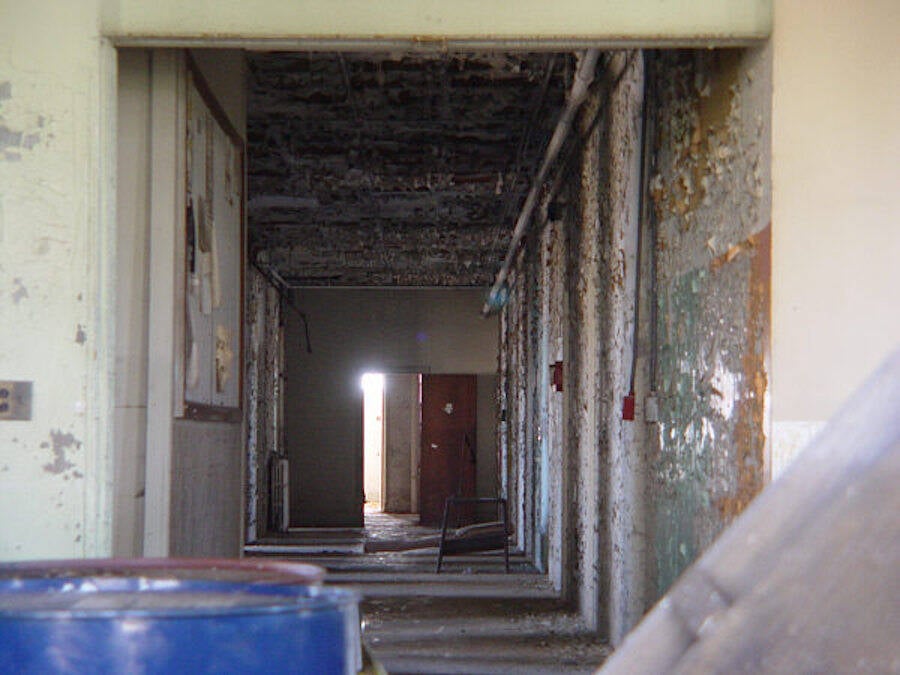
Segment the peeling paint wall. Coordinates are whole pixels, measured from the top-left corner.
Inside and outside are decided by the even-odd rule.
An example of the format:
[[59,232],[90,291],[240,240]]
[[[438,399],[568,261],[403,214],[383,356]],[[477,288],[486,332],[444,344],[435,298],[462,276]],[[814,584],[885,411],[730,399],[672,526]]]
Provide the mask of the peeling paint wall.
[[623,402],[629,391],[634,342],[635,307],[638,276],[637,259],[641,181],[642,110],[644,87],[644,62],[642,53],[636,50],[611,54],[606,77],[610,82],[605,114],[600,125],[600,272],[603,291],[601,298],[600,437],[600,451],[607,466],[597,489],[606,492],[606,507],[601,517],[607,521],[601,556],[608,559],[607,599],[605,609],[610,639],[617,646],[644,612],[645,537],[643,523],[645,503],[644,484],[646,469],[638,426],[635,422],[623,419]]
[[525,552],[532,537],[527,530],[534,525],[533,520],[526,520],[529,512],[532,471],[533,467],[528,453],[529,441],[527,434],[527,374],[525,369],[527,338],[526,290],[521,287],[530,281],[521,270],[524,263],[524,250],[519,254],[517,266],[509,280],[510,288],[509,299],[504,311],[508,333],[506,348],[507,352],[506,413],[508,436],[506,449],[507,496],[509,500],[509,518],[515,529],[515,545],[521,551]]
[[589,130],[590,121],[600,112],[602,101],[597,93],[586,102],[580,117],[579,132],[588,134],[579,156],[577,183],[573,187],[577,196],[567,247],[569,255],[569,341],[570,357],[567,364],[570,420],[570,465],[573,470],[570,494],[574,497],[573,522],[576,602],[581,616],[591,629],[606,632],[605,604],[607,600],[604,584],[608,571],[609,559],[602,555],[602,543],[607,541],[608,523],[601,517],[605,509],[607,473],[606,450],[600,447],[601,392],[600,387],[601,339],[601,295],[604,291],[601,285],[600,160],[600,129]]
[[523,445],[520,449],[520,457],[523,470],[523,538],[524,550],[535,562],[537,568],[543,572],[545,565],[542,556],[544,533],[541,528],[540,517],[542,477],[548,467],[542,466],[540,453],[542,421],[541,394],[538,389],[542,374],[539,370],[541,357],[540,350],[541,335],[543,328],[540,323],[540,276],[538,244],[537,236],[533,233],[525,239],[523,251],[523,278],[528,280],[523,286],[522,300],[523,344],[522,360],[523,412],[522,418],[523,432]]
[[570,583],[568,572],[570,557],[568,517],[574,507],[565,497],[568,493],[569,477],[566,468],[566,372],[568,367],[565,343],[566,328],[564,324],[568,302],[566,287],[566,240],[563,219],[554,219],[549,221],[543,232],[542,263],[547,270],[544,307],[542,313],[546,320],[547,361],[544,365],[546,374],[550,376],[550,364],[560,363],[560,371],[563,381],[561,390],[548,384],[547,400],[546,439],[548,460],[547,483],[547,570],[554,587],[563,594],[568,595]]
[[282,455],[283,337],[281,323],[281,302],[278,291],[252,266],[247,272],[247,360],[245,364],[246,446],[246,498],[247,510],[245,523],[246,541],[253,541],[265,535],[269,528],[271,462]]
[[96,2],[69,3],[64,0],[32,3],[0,1],[0,335],[0,379],[33,381],[32,420],[0,423],[0,559],[108,555],[112,548],[112,440],[109,430],[113,427],[112,346],[112,264],[114,253],[112,218],[114,151],[105,143],[114,119],[114,51],[97,36],[98,7]]
[[587,124],[596,125],[582,149],[581,170],[576,213],[578,225],[571,242],[579,241],[572,264],[575,302],[569,322],[571,353],[572,387],[576,387],[567,422],[578,437],[575,484],[579,495],[576,557],[579,567],[575,584],[583,618],[617,643],[643,612],[643,475],[642,448],[634,446],[634,424],[622,419],[622,402],[628,392],[633,338],[640,175],[641,113],[643,89],[643,63],[640,51],[609,53],[599,79],[597,99],[583,111],[582,134]]
[[[599,76],[598,87],[579,115],[577,135],[581,137],[571,165],[564,166],[563,189],[544,210],[558,212],[552,220],[541,214],[544,221],[523,244],[510,280],[509,300],[503,312],[503,352],[507,365],[502,371],[509,418],[507,450],[511,478],[509,488],[524,551],[548,571],[555,586],[574,602],[587,625],[605,633],[609,619],[610,515],[611,498],[608,411],[617,396],[605,390],[610,352],[622,350],[622,335],[612,346],[604,343],[616,322],[611,294],[618,284],[624,294],[622,230],[634,195],[623,188],[632,177],[607,158],[612,147],[621,148],[628,159],[636,157],[634,137],[622,135],[617,116],[609,114],[629,88],[614,85],[627,56],[622,53]],[[563,391],[552,388],[551,365],[562,361]],[[629,124],[633,130],[640,109],[631,104]],[[630,231],[633,236],[635,219],[631,213]],[[611,185],[616,186],[616,199],[611,199]]]
[[[754,496],[766,479],[768,315],[768,56],[766,51],[684,52],[649,55],[648,181],[642,201],[642,147],[645,64],[641,52],[608,53],[599,74],[600,83],[580,114],[578,162],[554,210],[564,214],[562,222],[544,223],[539,246],[526,239],[510,279],[509,301],[503,312],[503,379],[509,419],[507,446],[511,494],[517,495],[518,526],[533,530],[538,554],[547,535],[548,569],[575,602],[584,621],[617,644],[678,574]],[[629,392],[634,340],[638,350],[635,372],[635,421],[623,419],[623,401]],[[550,394],[547,372],[556,359],[564,362],[564,394]],[[659,417],[646,415],[646,398],[658,402]],[[540,498],[546,469],[549,487],[546,506]],[[642,204],[650,217],[640,226]]]
[[661,53],[653,62],[651,114],[654,128],[654,163],[650,184],[655,230],[656,286],[657,319],[651,357],[655,359],[655,391],[659,412],[648,475],[651,507],[648,526],[655,574],[650,597],[664,593],[683,569],[698,556],[762,488],[767,478],[769,305],[769,237],[770,53],[764,49]]
[[[608,455],[601,447],[601,304],[605,289],[602,278],[601,165],[602,132],[596,122],[602,114],[604,94],[597,90],[583,106],[575,135],[583,137],[562,180],[562,191],[534,217],[542,219],[522,245],[509,278],[509,298],[502,314],[501,388],[508,422],[505,448],[509,478],[507,488],[520,547],[542,568],[547,570],[555,586],[575,602],[588,627],[604,629],[606,590],[603,586],[608,559],[601,553],[608,521],[603,515],[607,503]],[[552,388],[551,365],[562,361],[563,391]],[[553,218],[546,216],[549,210],[556,212]]]

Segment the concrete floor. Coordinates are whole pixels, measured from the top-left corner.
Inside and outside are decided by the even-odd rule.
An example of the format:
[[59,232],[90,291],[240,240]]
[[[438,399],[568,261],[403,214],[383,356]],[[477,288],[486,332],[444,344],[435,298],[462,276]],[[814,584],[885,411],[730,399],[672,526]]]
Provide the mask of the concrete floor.
[[[300,559],[333,571],[408,574],[430,573],[434,571],[440,532],[438,528],[419,526],[417,514],[388,514],[377,512],[365,512],[365,528],[299,528],[268,536],[244,548],[245,554],[251,556],[274,556]],[[487,552],[446,557],[443,566],[445,573],[461,572],[468,574],[504,574],[502,552]],[[534,567],[524,556],[510,552],[510,572],[521,573],[537,573]],[[380,549],[376,552],[365,552],[372,548]]]
[[584,631],[579,620],[550,592],[544,597],[534,597],[534,593],[519,593],[521,580],[512,578],[480,586],[469,584],[463,579],[454,584],[445,582],[439,590],[423,580],[418,588],[412,584],[395,584],[389,595],[372,596],[366,593],[365,585],[357,586],[365,598],[361,606],[365,623],[364,638],[373,655],[391,673],[591,673],[602,663],[608,654],[606,645]]
[[[318,564],[328,569],[326,583],[355,589],[360,593],[365,642],[374,656],[390,673],[466,673],[471,675],[505,673],[591,673],[608,657],[609,647],[597,637],[587,632],[575,613],[560,599],[548,581],[522,555],[511,555],[511,574],[504,574],[502,554],[490,553],[449,557],[440,575],[433,572],[437,551],[434,547],[401,552],[371,553],[329,551],[340,538],[363,548],[366,542],[409,541],[435,534],[437,530],[419,527],[415,516],[366,513],[366,529],[351,531],[321,531],[319,539],[323,548],[317,552],[289,554],[276,547],[248,549],[248,555],[270,555]],[[302,542],[303,547],[316,548],[316,532],[306,530],[279,538],[279,546]]]

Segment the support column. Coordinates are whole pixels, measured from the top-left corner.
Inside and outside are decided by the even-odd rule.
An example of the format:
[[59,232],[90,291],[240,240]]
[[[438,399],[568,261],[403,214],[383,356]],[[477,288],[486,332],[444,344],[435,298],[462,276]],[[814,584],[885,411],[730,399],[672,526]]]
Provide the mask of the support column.
[[643,613],[644,545],[643,510],[644,500],[643,424],[637,416],[624,420],[623,403],[630,390],[635,330],[635,310],[637,299],[637,253],[640,212],[642,103],[643,97],[643,59],[639,51],[613,53],[607,72],[609,87],[601,126],[600,185],[600,213],[601,281],[603,289],[600,305],[601,335],[601,394],[600,448],[607,482],[600,488],[606,492],[606,510],[600,516],[606,520],[607,536],[601,542],[601,555],[608,563],[609,578],[602,581],[608,588],[607,608],[610,640],[617,646]]
[[[601,553],[600,542],[609,538],[601,515],[605,509],[605,475],[600,448],[599,428],[600,408],[600,268],[599,171],[600,135],[596,128],[589,135],[582,148],[579,169],[579,190],[574,224],[571,235],[570,318],[568,324],[572,358],[567,372],[570,376],[571,386],[568,391],[571,430],[570,445],[574,453],[572,484],[576,507],[575,520],[576,571],[577,579],[576,601],[583,619],[590,630],[606,633],[606,617],[602,609],[606,601],[602,580],[606,577],[605,562]],[[593,94],[584,105],[579,132],[583,134],[602,104],[599,95]]]

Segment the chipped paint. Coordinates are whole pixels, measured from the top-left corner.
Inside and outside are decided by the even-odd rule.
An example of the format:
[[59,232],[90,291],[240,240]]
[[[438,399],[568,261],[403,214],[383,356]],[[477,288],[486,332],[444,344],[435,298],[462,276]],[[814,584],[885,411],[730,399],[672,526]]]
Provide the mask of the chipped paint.
[[[604,518],[606,495],[599,485],[608,479],[605,453],[598,452],[600,441],[600,401],[601,327],[600,306],[602,289],[601,282],[600,162],[601,137],[599,129],[594,129],[585,141],[580,153],[577,193],[576,220],[571,225],[569,248],[572,266],[570,305],[571,386],[566,386],[573,412],[571,420],[572,437],[570,441],[574,474],[572,484],[577,501],[573,509],[578,608],[585,622],[593,630],[604,628],[607,617],[604,610],[608,597],[605,583],[610,560],[602,555],[608,524]],[[598,93],[594,93],[583,105],[579,127],[583,134],[602,105]]]
[[85,331],[82,325],[78,324],[76,329],[75,338],[75,342],[80,345],[84,345],[87,340],[87,336]]
[[[628,426],[621,420],[621,398],[627,391],[635,284],[640,147],[639,143],[643,68],[639,53],[617,52],[611,56],[580,116],[578,130],[584,137],[569,169],[571,178],[557,197],[556,217],[525,238],[509,278],[509,300],[502,314],[502,384],[508,402],[508,443],[509,489],[526,553],[533,555],[538,566],[546,564],[555,585],[574,600],[585,626],[622,636],[644,611],[642,486],[640,476],[644,462],[633,451]],[[561,393],[551,389],[550,364],[564,361],[566,386]]]
[[766,476],[766,466],[765,455],[767,430],[765,425],[767,412],[769,360],[769,328],[771,257],[771,228],[767,227],[753,238],[755,251],[751,263],[749,279],[746,340],[741,358],[741,372],[748,383],[737,403],[734,449],[736,453],[734,460],[737,464],[737,483],[733,492],[718,499],[715,504],[724,522],[729,523],[742,511],[763,487]]
[[[50,444],[42,443],[40,447],[51,447],[53,455],[53,461],[49,463],[44,464],[42,468],[45,472],[58,475],[76,467],[76,465],[67,458],[66,451],[76,450],[80,448],[82,444],[76,439],[72,433],[64,433],[60,430],[55,431],[51,430],[50,435],[51,440]],[[84,475],[75,470],[76,477],[81,477]]]
[[11,293],[11,296],[13,303],[18,305],[20,301],[28,297],[28,291],[22,281],[22,279],[17,277],[13,279],[13,285],[14,287]]
[[245,525],[248,541],[255,541],[272,529],[270,505],[269,485],[271,465],[282,453],[282,383],[283,361],[282,304],[277,291],[256,269],[252,268],[248,275],[247,298],[248,306],[247,347],[249,353],[245,363],[247,412],[246,430],[247,448],[246,514]]
[[[43,141],[47,133],[46,126],[46,118],[41,114],[21,109],[13,99],[12,85],[10,81],[0,82],[0,155],[8,161],[20,161],[22,157],[22,150],[31,151]],[[12,103],[3,103],[10,100]]]
[[660,595],[761,489],[765,480],[766,417],[768,390],[769,271],[767,174],[768,158],[768,64],[758,52],[748,51],[665,54],[657,62],[656,119],[656,172],[649,186],[659,230],[655,247],[658,261],[657,383],[659,414],[650,477],[655,587]]

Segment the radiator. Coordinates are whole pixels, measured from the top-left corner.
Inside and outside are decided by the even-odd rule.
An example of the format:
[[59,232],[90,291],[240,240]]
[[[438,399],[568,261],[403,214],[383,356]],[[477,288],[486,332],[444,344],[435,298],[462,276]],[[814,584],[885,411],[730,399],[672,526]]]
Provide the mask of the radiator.
[[281,532],[287,532],[289,525],[289,460],[286,458],[274,457],[271,464],[270,487],[270,521],[269,525],[271,530]]

